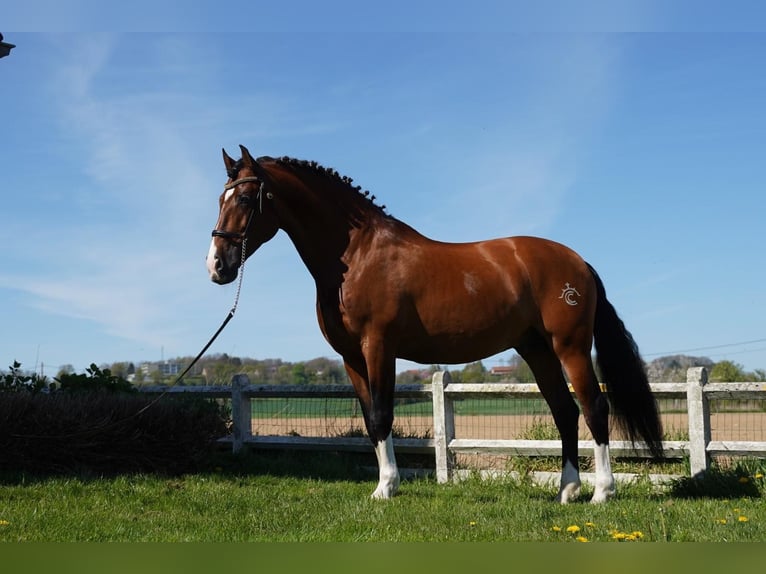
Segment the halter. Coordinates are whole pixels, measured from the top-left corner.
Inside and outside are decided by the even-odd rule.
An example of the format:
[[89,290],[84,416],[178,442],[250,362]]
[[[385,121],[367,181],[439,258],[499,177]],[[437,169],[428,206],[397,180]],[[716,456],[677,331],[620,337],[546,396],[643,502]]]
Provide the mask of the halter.
[[[239,233],[216,229],[212,231],[212,237],[222,237],[228,239],[235,239],[243,241],[243,256],[244,254],[244,243],[255,212],[255,208],[251,206],[246,225],[243,231]],[[236,180],[224,186],[224,192],[235,188],[240,184],[248,182],[258,182],[261,184],[257,193],[259,214],[263,212],[262,206],[263,192],[263,184],[262,180],[254,176],[248,176]]]

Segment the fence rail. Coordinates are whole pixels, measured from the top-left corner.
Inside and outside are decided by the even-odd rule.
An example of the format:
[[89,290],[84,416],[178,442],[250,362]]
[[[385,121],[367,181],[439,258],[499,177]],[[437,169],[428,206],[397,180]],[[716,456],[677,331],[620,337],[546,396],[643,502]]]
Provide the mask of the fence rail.
[[[454,402],[462,399],[482,397],[540,398],[537,385],[504,383],[464,384],[450,382],[449,372],[435,372],[430,384],[397,386],[396,398],[431,401],[433,408],[433,438],[394,438],[396,452],[431,453],[435,456],[436,479],[444,483],[454,476],[456,454],[463,453],[533,456],[550,456],[561,455],[560,440],[479,439],[456,438]],[[372,445],[366,437],[253,436],[251,400],[267,398],[357,398],[351,385],[318,385],[296,386],[251,384],[246,375],[234,375],[231,386],[149,387],[141,390],[150,393],[166,392],[170,395],[196,394],[209,398],[231,398],[232,435],[221,440],[231,441],[234,453],[248,446],[263,448],[292,448],[330,450],[372,451]],[[688,413],[688,440],[662,442],[667,458],[689,458],[691,475],[703,474],[710,466],[711,456],[743,456],[766,457],[766,441],[711,441],[710,402],[718,400],[766,400],[766,383],[739,382],[729,383],[708,383],[706,368],[688,369],[686,383],[657,383],[650,385],[655,398],[686,399]],[[616,456],[650,457],[646,444],[610,440],[610,451]],[[582,455],[592,454],[594,445],[592,440],[581,440],[578,445]]]

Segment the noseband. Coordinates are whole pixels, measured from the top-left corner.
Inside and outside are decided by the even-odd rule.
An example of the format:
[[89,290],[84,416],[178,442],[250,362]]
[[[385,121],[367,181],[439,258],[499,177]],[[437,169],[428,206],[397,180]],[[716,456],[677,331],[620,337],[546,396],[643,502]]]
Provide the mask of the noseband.
[[[245,241],[250,226],[255,212],[255,207],[251,206],[246,225],[243,231],[239,233],[216,229],[212,230],[212,237],[221,237],[227,239],[232,239]],[[259,212],[262,213],[263,184],[262,180],[254,176],[249,176],[238,179],[228,184],[224,187],[224,192],[234,188],[242,183],[251,182],[259,182],[260,184],[258,193],[257,193]]]

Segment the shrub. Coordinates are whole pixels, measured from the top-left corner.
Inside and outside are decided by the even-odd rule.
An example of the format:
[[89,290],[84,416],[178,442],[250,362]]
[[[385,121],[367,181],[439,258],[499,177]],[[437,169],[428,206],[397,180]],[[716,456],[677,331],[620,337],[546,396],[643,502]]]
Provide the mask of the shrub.
[[99,391],[108,392],[121,392],[133,393],[137,392],[130,382],[117,376],[112,374],[108,368],[101,370],[95,364],[91,364],[86,370],[86,374],[65,373],[54,379],[59,385],[59,390],[65,392],[95,392]]
[[36,374],[26,374],[21,371],[21,364],[14,360],[13,365],[9,367],[9,372],[0,374],[0,392],[39,392],[47,389],[48,385],[47,378]]
[[522,432],[521,438],[529,440],[560,440],[560,434],[555,424],[551,423],[535,418],[529,427]]
[[228,417],[222,406],[208,399],[180,397],[154,397],[143,395],[127,388],[128,383],[92,365],[85,375],[68,375],[58,380],[60,387],[51,389],[36,380],[25,380],[16,364],[10,372],[2,377],[3,392],[0,402],[0,469],[12,472],[110,474],[125,472],[152,472],[179,473],[197,469],[206,459],[216,440],[227,433]]

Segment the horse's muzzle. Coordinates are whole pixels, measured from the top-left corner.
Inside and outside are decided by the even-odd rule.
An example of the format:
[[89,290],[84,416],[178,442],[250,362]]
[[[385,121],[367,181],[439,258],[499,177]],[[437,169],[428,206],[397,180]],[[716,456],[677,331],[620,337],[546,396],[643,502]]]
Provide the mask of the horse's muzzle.
[[238,265],[229,264],[226,259],[225,254],[220,252],[215,245],[215,241],[213,241],[206,259],[206,264],[211,281],[220,285],[228,284],[235,280],[238,274]]

